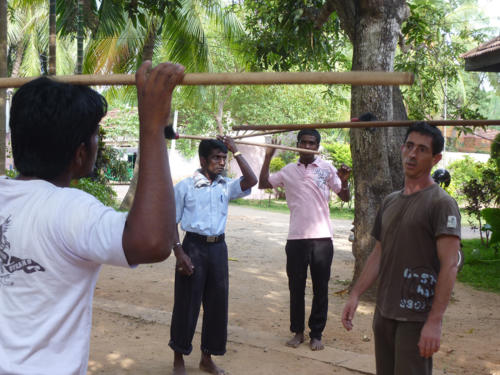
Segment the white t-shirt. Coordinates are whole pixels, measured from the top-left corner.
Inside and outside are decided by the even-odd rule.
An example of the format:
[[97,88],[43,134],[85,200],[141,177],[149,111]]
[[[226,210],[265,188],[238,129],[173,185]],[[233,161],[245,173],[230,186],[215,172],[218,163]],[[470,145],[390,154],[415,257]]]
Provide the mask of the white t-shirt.
[[122,246],[122,238],[126,215],[103,205],[91,195],[73,188],[61,188],[42,180],[19,181],[0,176],[0,374],[39,375],[53,375],[86,374],[88,360],[91,325],[92,299],[101,263],[129,267]]

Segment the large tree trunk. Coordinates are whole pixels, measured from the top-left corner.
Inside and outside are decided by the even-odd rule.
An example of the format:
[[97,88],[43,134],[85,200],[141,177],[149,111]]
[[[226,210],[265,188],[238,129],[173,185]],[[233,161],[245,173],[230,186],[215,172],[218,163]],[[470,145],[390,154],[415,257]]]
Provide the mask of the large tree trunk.
[[[371,231],[377,211],[382,200],[389,193],[402,186],[402,176],[400,158],[401,130],[390,128],[375,128],[371,129],[351,129],[350,134],[353,163],[353,173],[355,188],[355,210],[353,254],[356,260],[353,278],[353,284],[357,280],[374,245],[374,240],[371,235]],[[343,3],[337,2],[337,9],[344,8],[338,13],[344,29],[349,36],[353,45],[353,57],[352,70],[373,71],[393,71],[395,53],[400,33],[400,25],[409,15],[409,10],[404,0],[364,0],[355,2]],[[404,108],[399,90],[393,93],[393,86],[352,86],[351,99],[351,116],[356,117],[365,112],[371,112],[381,120],[392,120],[396,117],[403,117]],[[372,299],[374,295],[374,287],[365,294],[365,298]],[[397,104],[397,115],[394,110],[393,94],[397,96],[394,100]]]
[[[132,206],[137,186],[139,167],[140,150],[138,149],[137,157],[134,168],[133,175],[129,188],[120,206],[120,210],[129,210]],[[153,56],[157,30],[156,23],[153,21],[144,45],[143,48],[142,61],[148,60],[152,60]]]
[[[7,0],[0,1],[0,77],[7,77]],[[5,175],[6,148],[6,89],[1,89],[0,92],[0,175]]]

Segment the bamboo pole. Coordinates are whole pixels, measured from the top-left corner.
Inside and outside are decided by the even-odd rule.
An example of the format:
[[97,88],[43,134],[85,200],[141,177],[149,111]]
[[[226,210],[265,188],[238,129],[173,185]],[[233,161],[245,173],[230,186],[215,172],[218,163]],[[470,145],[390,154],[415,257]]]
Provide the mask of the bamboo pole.
[[[320,152],[318,151],[299,148],[285,146],[273,144],[266,144],[258,143],[243,141],[237,141],[233,141],[237,144],[249,145],[261,147],[272,148],[289,151],[304,153],[319,154]],[[179,135],[178,139],[185,139],[204,140],[215,139],[215,137],[200,136],[194,135]]]
[[272,131],[258,132],[255,133],[245,134],[234,136],[231,137],[234,139],[239,139],[251,137],[262,136],[270,135],[284,132],[288,132],[288,130],[276,130]]
[[[349,71],[345,72],[255,72],[233,73],[187,73],[180,85],[262,85],[285,84],[340,84],[363,85],[411,85],[414,80],[414,74],[405,72],[360,71]],[[130,74],[113,74],[111,75],[65,75],[50,77],[62,82],[92,86],[113,85],[135,85],[135,76]],[[11,88],[18,87],[38,77],[0,78],[0,88]]]
[[[409,126],[421,120],[408,120],[404,121],[372,121],[340,122],[324,123],[302,124],[269,125],[250,125],[232,126],[234,131],[254,130],[271,131],[269,130],[290,131],[305,129],[345,128],[364,128],[387,127],[398,127]],[[427,123],[431,125],[442,126],[481,126],[500,125],[500,120],[428,120]]]

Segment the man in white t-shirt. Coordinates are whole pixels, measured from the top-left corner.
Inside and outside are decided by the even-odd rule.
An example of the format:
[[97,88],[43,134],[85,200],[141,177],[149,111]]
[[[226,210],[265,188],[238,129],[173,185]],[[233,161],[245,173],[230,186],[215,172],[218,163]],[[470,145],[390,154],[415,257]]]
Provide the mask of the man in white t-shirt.
[[149,60],[141,66],[136,74],[139,109],[141,154],[137,190],[133,206],[128,214],[116,212],[85,192],[69,187],[70,181],[88,175],[93,168],[96,159],[99,122],[106,112],[107,104],[102,96],[88,87],[65,84],[46,78],[39,78],[22,86],[13,97],[10,121],[14,162],[19,175],[16,179],[0,177],[0,324],[0,374],[21,375],[48,374],[86,374],[88,358],[93,293],[101,263],[127,267],[138,264],[162,261],[170,255],[175,231],[175,204],[164,134],[169,115],[173,88],[183,80],[183,66],[164,63],[152,69]]

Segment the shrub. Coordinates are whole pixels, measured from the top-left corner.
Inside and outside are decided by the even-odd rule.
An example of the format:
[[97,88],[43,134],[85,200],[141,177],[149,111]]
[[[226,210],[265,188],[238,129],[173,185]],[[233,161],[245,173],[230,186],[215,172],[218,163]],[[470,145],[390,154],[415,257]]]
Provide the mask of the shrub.
[[77,188],[86,192],[94,196],[105,205],[114,207],[117,203],[116,200],[117,196],[114,190],[110,186],[88,178],[83,178],[76,181],[71,182],[71,187]]

